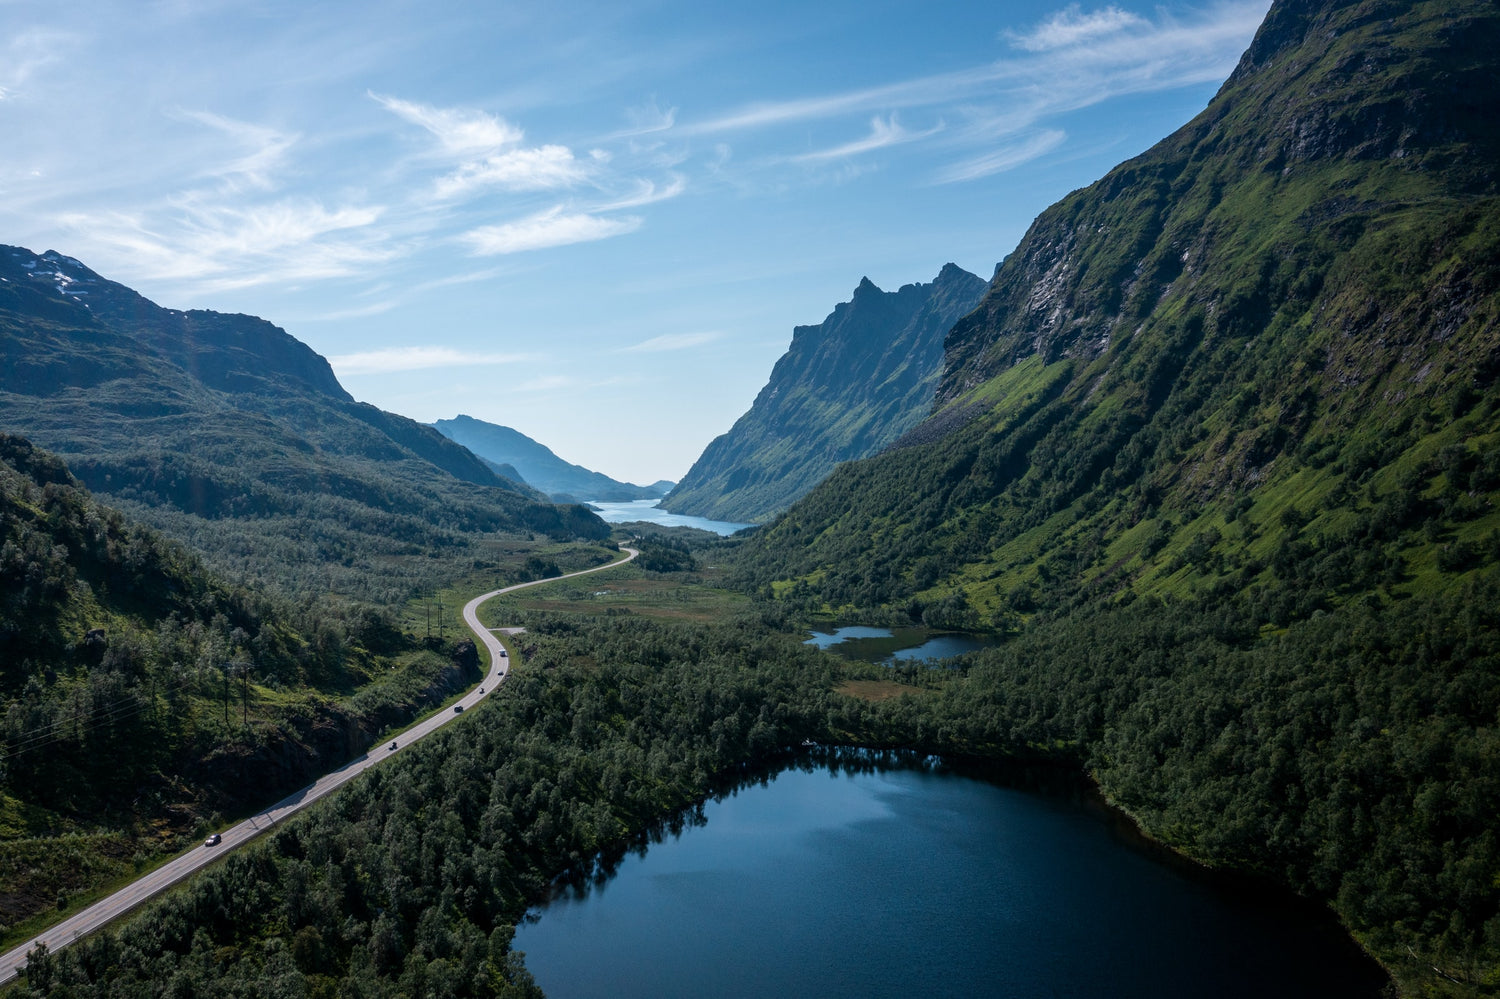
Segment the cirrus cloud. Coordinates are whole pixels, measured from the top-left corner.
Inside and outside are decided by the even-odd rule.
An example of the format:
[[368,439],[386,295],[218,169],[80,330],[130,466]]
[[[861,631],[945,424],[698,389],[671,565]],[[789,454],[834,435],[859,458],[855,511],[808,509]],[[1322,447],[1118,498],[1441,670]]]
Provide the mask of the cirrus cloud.
[[668,334],[660,335],[618,350],[621,353],[642,353],[665,352],[688,349],[716,341],[722,338],[723,334],[717,331],[707,331],[692,333]]
[[463,234],[458,238],[468,245],[476,256],[499,255],[600,240],[635,231],[644,221],[638,216],[607,218],[583,212],[568,212],[559,206],[514,222],[478,227]]
[[1029,32],[1006,32],[1004,36],[1016,47],[1033,52],[1043,52],[1075,45],[1114,34],[1126,29],[1144,26],[1146,22],[1138,16],[1112,5],[1103,9],[1084,13],[1075,2]]
[[331,356],[327,359],[339,377],[392,373],[438,368],[521,363],[534,359],[529,354],[477,353],[444,346],[404,346]]

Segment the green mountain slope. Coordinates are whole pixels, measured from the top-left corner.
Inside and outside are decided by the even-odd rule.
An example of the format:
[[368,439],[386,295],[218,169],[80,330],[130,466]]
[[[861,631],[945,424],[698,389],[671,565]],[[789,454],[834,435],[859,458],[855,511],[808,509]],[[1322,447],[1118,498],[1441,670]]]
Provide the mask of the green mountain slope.
[[1001,267],[979,307],[950,331],[935,414],[878,457],[847,464],[742,548],[740,581],[807,612],[1009,631],[1013,637],[947,686],[934,745],[1062,754],[1078,761],[1153,834],[1211,864],[1261,873],[1331,905],[1411,994],[1491,995],[1500,984],[1500,858],[1492,804],[1500,786],[1500,384],[1500,7],[1474,1],[1278,0],[1235,72],[1203,113],[1152,149],[1043,212]]
[[352,400],[338,384],[325,360],[283,331],[254,317],[164,309],[62,255],[2,247],[0,265],[0,425],[57,452],[88,487],[203,553],[213,564],[241,578],[261,579],[291,593],[336,590],[388,604],[426,581],[413,576],[410,556],[443,553],[447,561],[463,554],[484,531],[534,531],[562,537],[603,537],[605,525],[580,507],[556,507],[517,491],[472,454],[424,425]]
[[433,425],[443,436],[462,445],[494,466],[511,466],[527,484],[550,496],[570,497],[569,501],[596,501],[612,502],[656,498],[663,494],[660,485],[644,487],[622,482],[562,459],[544,445],[510,428],[488,423],[462,414],[453,419],[436,421]]
[[864,278],[848,303],[839,304],[821,325],[795,327],[792,343],[750,408],[727,433],[715,439],[661,505],[669,511],[740,522],[766,521],[808,492],[840,462],[874,454],[928,415],[942,365],[942,339],[953,323],[976,304],[984,290],[984,281],[949,263],[931,283],[906,285],[895,292],[884,292]]
[[806,580],[832,605],[887,605],[922,613],[934,603],[963,604],[971,624],[1001,623],[1036,607],[1128,593],[1183,595],[1229,578],[1237,588],[1273,579],[1301,545],[1367,555],[1359,567],[1328,568],[1326,597],[1410,578],[1433,586],[1492,557],[1485,540],[1499,524],[1491,501],[1500,464],[1493,403],[1500,366],[1500,213],[1496,196],[1496,87],[1491,75],[1492,5],[1281,3],[1211,107],[1173,136],[1042,214],[998,272],[981,305],[951,330],[936,414],[877,460],[847,467],[759,538],[756,582]]
[[30,918],[58,912],[76,892],[89,892],[163,851],[175,851],[212,816],[262,806],[359,753],[387,726],[405,719],[470,679],[448,655],[401,635],[388,618],[328,603],[301,607],[216,580],[184,547],[96,502],[58,459],[20,438],[0,434],[0,937]]

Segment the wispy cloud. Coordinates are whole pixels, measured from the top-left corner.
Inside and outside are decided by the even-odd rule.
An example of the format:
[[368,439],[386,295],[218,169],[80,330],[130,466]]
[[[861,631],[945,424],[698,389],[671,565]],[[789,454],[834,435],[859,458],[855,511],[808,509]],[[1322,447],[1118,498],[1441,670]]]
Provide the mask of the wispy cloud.
[[1086,13],[1076,3],[1055,14],[1041,24],[1027,32],[1008,31],[1003,34],[1013,45],[1026,51],[1043,52],[1075,45],[1118,33],[1124,29],[1147,27],[1147,23],[1137,15],[1114,6]]
[[1016,144],[1004,146],[940,170],[935,178],[938,183],[949,183],[967,181],[1005,171],[1037,158],[1058,147],[1067,137],[1063,130],[1046,130]]
[[[1005,34],[1016,53],[982,65],[853,90],[750,105],[716,116],[675,126],[672,133],[683,136],[728,134],[874,112],[870,133],[862,139],[818,151],[785,157],[780,161],[805,162],[841,159],[901,142],[933,139],[935,151],[963,159],[937,173],[942,182],[983,177],[1044,153],[1061,141],[1059,128],[1045,126],[1048,118],[1127,95],[1165,90],[1223,79],[1236,63],[1244,45],[1264,16],[1268,0],[1224,0],[1210,7],[1179,17],[1161,9],[1151,20],[1111,5],[1091,12],[1072,5],[1030,29]],[[909,131],[897,123],[896,112],[923,108],[984,124]]]
[[458,161],[457,169],[433,183],[433,195],[442,201],[466,197],[491,186],[516,191],[541,191],[568,187],[586,180],[590,174],[590,166],[576,158],[570,148],[556,144],[520,148],[525,132],[496,115],[472,108],[438,108],[371,92],[368,96],[399,117],[425,129],[438,139],[439,153]]
[[686,189],[686,180],[681,174],[672,174],[668,183],[663,186],[658,186],[655,181],[645,178],[637,178],[634,182],[634,190],[615,200],[591,209],[596,212],[613,211],[639,207],[675,198]]
[[406,346],[332,356],[327,359],[340,377],[393,373],[438,368],[461,367],[523,363],[534,359],[534,355],[497,353],[479,353],[441,346]]
[[634,231],[639,228],[643,220],[635,216],[608,218],[582,212],[568,212],[559,206],[515,222],[480,227],[466,232],[459,237],[475,255],[485,256],[506,254],[605,239]]
[[587,168],[575,158],[568,148],[557,144],[532,148],[512,150],[462,165],[453,173],[438,179],[434,185],[434,194],[441,199],[461,198],[486,187],[496,186],[515,191],[537,191],[568,187],[585,180],[588,175]]
[[239,121],[221,115],[202,111],[184,110],[177,113],[179,117],[205,125],[228,137],[233,144],[245,150],[243,154],[222,165],[211,166],[204,171],[203,176],[219,178],[233,185],[242,182],[256,188],[268,189],[272,187],[271,174],[283,165],[288,152],[299,139],[299,135],[286,133],[265,126]]
[[[361,232],[379,219],[383,210],[377,206],[350,206],[331,210],[310,199],[301,198],[241,206],[189,196],[174,201],[173,218],[165,230],[142,214],[122,212],[68,213],[59,216],[59,224],[85,235],[95,245],[132,259],[138,268],[164,280],[190,280],[209,290],[236,289],[274,282],[346,276],[393,258],[400,251],[382,243],[380,235]],[[151,216],[165,215],[158,209]]]
[[678,351],[693,348],[719,340],[723,337],[723,333],[716,331],[659,335],[627,347],[619,348],[618,353],[646,353]]
[[884,119],[877,115],[872,119],[870,134],[864,138],[827,149],[791,157],[796,162],[812,162],[849,157],[890,146],[915,141],[937,133],[943,129],[941,125],[915,133],[902,127],[897,121],[897,116],[893,113]]
[[639,136],[671,129],[675,124],[678,109],[674,107],[661,109],[654,99],[642,106],[626,109],[625,116],[629,123],[628,127],[614,133],[610,138],[625,138]]
[[388,110],[407,121],[425,129],[437,138],[442,150],[457,157],[492,153],[512,144],[519,143],[524,137],[523,131],[497,116],[479,110],[459,108],[438,108],[372,92],[368,95]]

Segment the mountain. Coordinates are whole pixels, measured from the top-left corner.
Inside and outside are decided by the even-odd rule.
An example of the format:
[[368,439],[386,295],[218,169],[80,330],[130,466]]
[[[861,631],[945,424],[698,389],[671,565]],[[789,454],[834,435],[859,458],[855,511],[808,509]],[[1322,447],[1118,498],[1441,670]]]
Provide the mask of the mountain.
[[527,484],[548,495],[567,498],[568,502],[587,501],[622,502],[660,497],[671,484],[660,482],[644,487],[618,481],[602,474],[565,461],[545,446],[513,429],[489,423],[464,415],[449,420],[439,420],[433,425],[442,435],[466,448],[495,466],[510,466]]
[[[424,646],[391,627],[390,620],[352,608],[278,600],[217,579],[192,552],[92,498],[58,458],[17,437],[0,433],[0,790],[0,921],[8,927],[58,910],[57,899],[120,879],[159,853],[175,853],[215,813],[235,814],[274,800],[366,749],[383,729],[436,704],[479,674],[462,672],[473,650]],[[227,704],[229,669],[234,671],[234,711]]]
[[385,603],[428,581],[414,577],[410,556],[445,552],[449,563],[487,531],[539,532],[560,537],[601,537],[608,529],[586,509],[546,504],[495,475],[480,459],[426,426],[353,400],[339,385],[327,361],[281,329],[251,316],[165,309],[61,254],[0,246],[0,425],[58,454],[92,491],[203,553],[210,562],[235,577],[265,580],[288,592],[337,590]]
[[884,292],[865,277],[848,302],[839,304],[821,325],[795,327],[791,344],[749,409],[726,434],[714,439],[661,506],[672,512],[740,522],[767,521],[821,481],[838,463],[876,453],[928,415],[943,363],[943,337],[955,321],[975,306],[986,287],[983,280],[949,263],[930,284],[908,284],[893,292]]
[[1011,640],[976,659],[949,691],[964,739],[1027,751],[1047,746],[1082,762],[1109,796],[1158,837],[1210,864],[1260,873],[1330,905],[1411,992],[1469,995],[1500,981],[1500,864],[1491,805],[1500,788],[1495,722],[1500,710],[1500,8],[1488,0],[1277,0],[1238,66],[1202,114],[1152,148],[1044,211],[1000,267],[978,307],[950,330],[933,415],[878,456],[845,465],[742,547],[740,582],[810,613],[1003,630]]

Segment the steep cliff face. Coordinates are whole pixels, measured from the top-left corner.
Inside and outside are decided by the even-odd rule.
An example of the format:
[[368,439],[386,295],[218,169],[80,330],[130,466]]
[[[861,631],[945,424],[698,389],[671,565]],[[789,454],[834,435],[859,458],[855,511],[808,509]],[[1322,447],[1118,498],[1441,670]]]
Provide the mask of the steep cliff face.
[[1278,2],[1221,92],[1201,115],[1152,149],[1041,214],[998,274],[982,304],[952,331],[939,403],[950,402],[1028,356],[1091,362],[1113,349],[1116,354],[1175,309],[1201,306],[1205,324],[1245,337],[1267,326],[1275,313],[1308,312],[1336,262],[1398,227],[1430,219],[1496,194],[1500,168],[1500,137],[1492,72],[1493,6],[1438,3],[1338,3]]
[[795,327],[791,345],[748,412],[726,434],[714,440],[662,505],[670,511],[744,522],[767,520],[815,486],[840,462],[876,453],[927,415],[942,362],[942,340],[950,325],[976,303],[985,286],[982,280],[949,263],[931,283],[907,285],[886,293],[865,278],[847,303],[841,303],[821,325]]
[[[1496,81],[1500,12],[1491,2],[1278,2],[1237,69],[1204,112],[1156,146],[1043,212],[1000,268],[979,306],[952,326],[934,414],[878,460],[845,468],[757,540],[781,582],[814,579],[832,603],[894,603],[937,617],[935,606],[965,606],[970,620],[1002,619],[1043,592],[1060,602],[1088,593],[1180,593],[1239,570],[1236,587],[1272,582],[1276,546],[1316,533],[1331,545],[1354,525],[1381,560],[1431,566],[1430,542],[1476,546],[1494,514],[1490,473],[1498,418],[1489,407],[1500,371],[1500,94]],[[1391,548],[1392,534],[1426,520],[1426,535]],[[1212,556],[1183,569],[1198,537],[1211,541]],[[1392,524],[1373,508],[1415,495]],[[1346,573],[1332,590],[1359,588]]]

